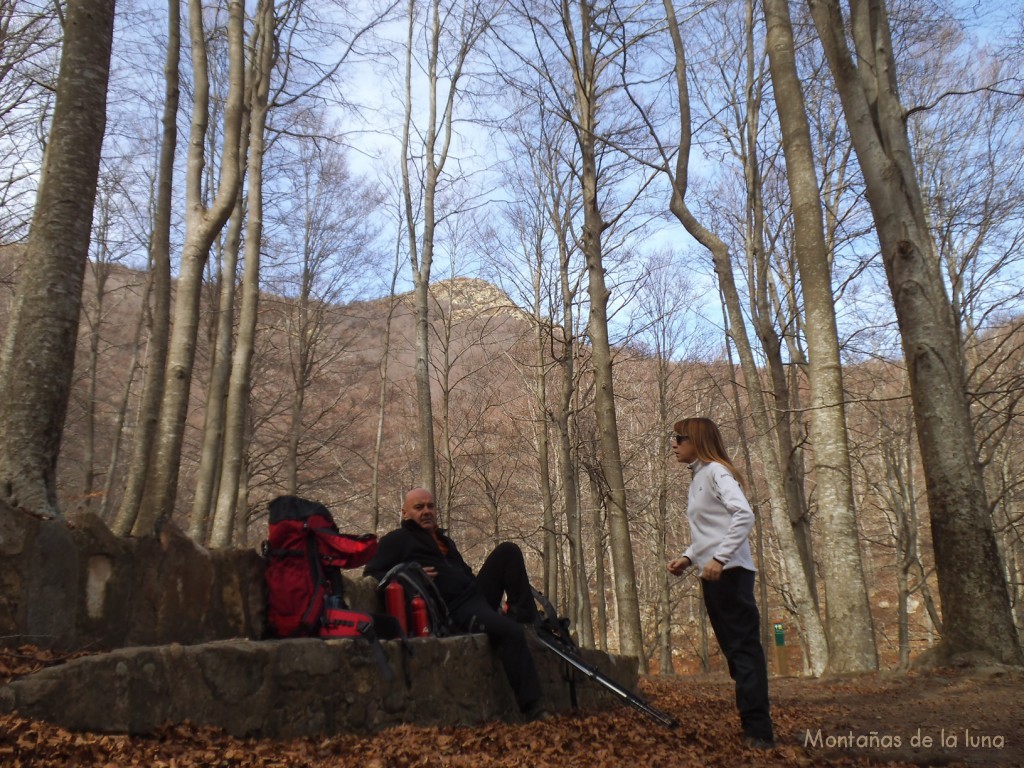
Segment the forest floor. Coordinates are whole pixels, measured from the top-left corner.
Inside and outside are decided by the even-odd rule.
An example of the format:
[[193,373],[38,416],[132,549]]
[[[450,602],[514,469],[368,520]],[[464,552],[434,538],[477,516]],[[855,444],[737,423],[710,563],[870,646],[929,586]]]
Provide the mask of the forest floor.
[[[771,680],[771,694],[778,744],[772,751],[755,751],[741,747],[730,680],[719,674],[644,679],[642,689],[654,705],[680,719],[679,728],[667,729],[628,707],[601,713],[572,713],[529,724],[490,723],[473,727],[397,727],[372,735],[351,735],[283,740],[234,738],[210,728],[174,724],[148,736],[72,733],[56,726],[11,715],[0,715],[0,766],[102,766],[274,768],[294,767],[325,768],[651,768],[798,766],[802,768],[872,766],[1024,766],[1024,671],[1002,668],[869,675],[829,680],[782,678]],[[50,654],[24,649],[0,651],[0,681],[60,661]]]

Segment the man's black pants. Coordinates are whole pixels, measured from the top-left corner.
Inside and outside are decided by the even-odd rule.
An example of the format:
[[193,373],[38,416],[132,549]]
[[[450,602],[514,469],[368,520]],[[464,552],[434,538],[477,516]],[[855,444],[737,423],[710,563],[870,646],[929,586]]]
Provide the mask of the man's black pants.
[[773,740],[772,722],[770,717],[766,660],[760,640],[760,619],[754,596],[755,573],[745,568],[731,568],[723,571],[719,581],[701,580],[704,601],[712,627],[721,649],[727,660],[730,674],[735,683],[736,700],[742,724],[744,735],[769,741]]
[[[488,557],[476,577],[477,593],[450,610],[454,625],[465,631],[482,631],[494,642],[505,673],[513,689],[519,708],[524,711],[540,700],[542,693],[538,676],[526,639],[522,623],[533,623],[537,614],[522,553],[517,545],[506,542],[497,547]],[[503,594],[507,596],[509,611],[508,615],[498,612]]]

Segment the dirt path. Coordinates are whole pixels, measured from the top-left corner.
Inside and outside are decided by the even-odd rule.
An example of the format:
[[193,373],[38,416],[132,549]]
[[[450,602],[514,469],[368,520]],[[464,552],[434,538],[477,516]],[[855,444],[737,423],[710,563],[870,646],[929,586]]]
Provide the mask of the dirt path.
[[789,723],[785,738],[795,740],[814,756],[859,755],[885,760],[902,760],[921,765],[1024,766],[1024,677],[1020,670],[991,669],[959,673],[949,672],[903,675],[880,675],[841,681],[819,682],[790,679],[776,681],[773,687],[779,710],[807,711],[808,722]]

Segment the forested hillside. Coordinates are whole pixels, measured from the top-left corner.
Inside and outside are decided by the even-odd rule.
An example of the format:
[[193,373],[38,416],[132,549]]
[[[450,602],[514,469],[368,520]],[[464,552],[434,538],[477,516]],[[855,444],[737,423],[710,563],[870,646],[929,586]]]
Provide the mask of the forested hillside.
[[[417,482],[411,296],[317,307],[313,349],[298,350],[296,302],[283,297],[263,294],[247,465],[248,507],[237,545],[256,546],[265,535],[266,503],[280,493],[293,492],[326,502],[344,530],[385,532],[396,524],[402,493]],[[543,513],[538,462],[536,393],[529,387],[534,371],[531,317],[495,286],[481,280],[457,279],[434,284],[435,398],[448,406],[437,418],[445,480],[441,515],[477,563],[499,540],[518,540],[530,556],[534,574],[542,574]],[[898,665],[900,656],[923,650],[940,636],[933,622],[939,611],[912,419],[899,361],[869,360],[846,367],[855,484],[873,612],[885,665]],[[671,418],[700,411],[719,419],[754,475],[755,489],[765,484],[753,447],[737,431],[749,405],[736,381],[737,371],[722,358],[673,363],[665,370],[644,350],[626,345],[615,352],[623,430],[645,631],[653,653],[660,619],[656,607],[664,560],[657,556],[663,538],[670,556],[682,550],[689,537],[683,518],[688,472],[672,464],[667,433],[657,419],[658,375],[667,376]],[[99,266],[91,263],[71,407],[60,467],[60,492],[70,508],[93,511],[112,525],[124,483],[126,454],[118,449],[131,434],[138,405],[139,366],[145,361],[145,335],[140,330],[145,274],[115,267],[97,281]],[[574,386],[575,406],[582,416],[573,453],[582,488],[585,570],[593,600],[613,599],[596,581],[609,567],[593,423],[588,424],[592,385],[584,375]],[[992,491],[1002,515],[1013,515],[1019,426],[998,420],[999,408],[987,408]],[[679,585],[671,592],[676,669],[700,669],[703,650],[697,590]],[[768,597],[766,619],[784,624],[789,646],[798,642],[775,536],[766,524],[759,539]],[[200,462],[205,386],[194,389],[175,524],[187,531]],[[1000,367],[999,377],[1019,368],[1020,330],[1011,325],[985,338],[985,349],[1015,349],[1017,360]],[[209,378],[209,337],[217,314],[212,302],[204,305],[197,380]],[[997,516],[1010,563],[1019,564],[1023,555],[1012,516]],[[805,478],[813,537],[820,539],[812,473]],[[665,519],[658,515],[656,491],[665,472],[669,491]],[[8,276],[16,259],[7,250],[3,262]],[[559,580],[564,582],[567,554],[562,548]],[[564,522],[557,521],[558,539],[565,541]],[[597,643],[608,643],[608,634],[597,629]],[[4,318],[12,293],[4,289]],[[609,604],[590,607],[613,615]],[[300,410],[296,382],[304,383]],[[764,508],[764,491],[754,497]]]
[[403,491],[421,485],[437,496],[441,517],[474,563],[502,538],[524,544],[535,580],[570,616],[581,641],[639,657],[644,669],[694,669],[713,657],[696,579],[669,577],[665,564],[686,545],[688,471],[673,460],[668,439],[677,418],[706,415],[718,423],[756,511],[755,542],[764,637],[774,664],[818,676],[904,667],[930,646],[940,659],[1024,664],[1024,525],[1021,409],[1024,405],[1024,17],[999,2],[859,1],[550,2],[546,0],[330,3],[297,0],[0,2],[0,332],[0,500],[52,518],[83,510],[98,514],[118,536],[150,536],[171,522],[210,549],[259,545],[267,500],[287,492],[328,503],[344,529],[385,531],[395,524]]

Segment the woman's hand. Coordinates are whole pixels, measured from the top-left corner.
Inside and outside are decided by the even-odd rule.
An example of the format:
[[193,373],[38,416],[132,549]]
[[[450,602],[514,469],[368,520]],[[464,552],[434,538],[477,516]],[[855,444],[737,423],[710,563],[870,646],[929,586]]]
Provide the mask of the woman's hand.
[[701,579],[709,581],[715,581],[719,580],[723,571],[724,567],[721,563],[716,560],[712,559],[707,564],[700,575]]
[[689,557],[685,557],[674,559],[668,563],[667,568],[670,573],[675,576],[680,576],[692,563]]

